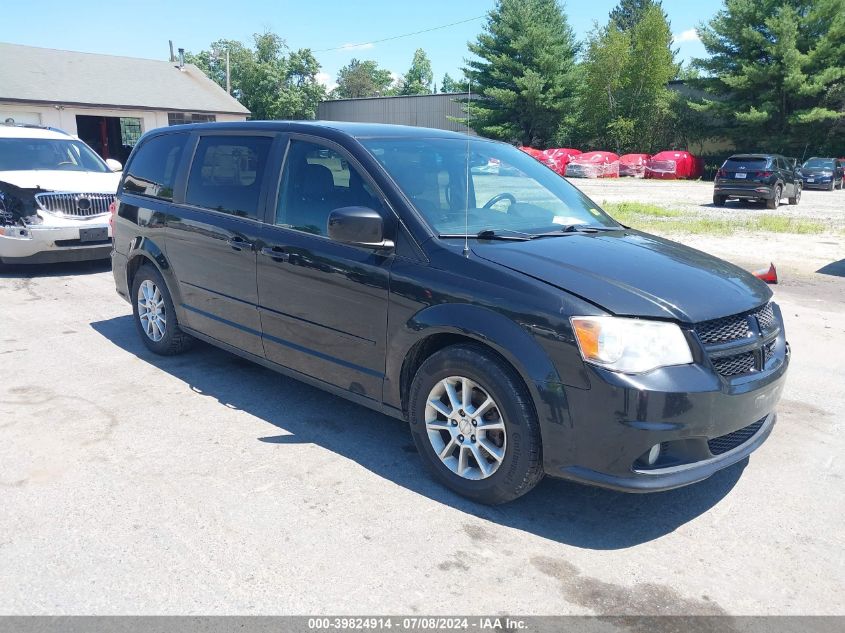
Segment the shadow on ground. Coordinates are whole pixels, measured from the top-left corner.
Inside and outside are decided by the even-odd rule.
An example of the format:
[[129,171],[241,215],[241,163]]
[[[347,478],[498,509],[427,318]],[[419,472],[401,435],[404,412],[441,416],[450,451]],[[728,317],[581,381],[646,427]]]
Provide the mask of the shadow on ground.
[[[215,398],[226,407],[240,409],[267,422],[267,434],[256,439],[277,448],[296,443],[311,443],[342,455],[378,475],[419,494],[471,515],[577,547],[601,550],[621,549],[659,538],[707,511],[730,492],[748,461],[733,466],[696,485],[677,490],[644,495],[619,493],[548,478],[529,494],[506,506],[489,507],[470,502],[448,491],[428,477],[418,458],[405,423],[336,397],[208,345],[200,344],[183,356],[160,357],[149,352],[138,338],[130,315],[90,324],[93,329],[118,347],[189,384],[196,393]],[[279,458],[279,454],[268,451],[268,459]]]
[[100,259],[89,261],[46,264],[0,264],[0,279],[20,279],[42,277],[55,277],[84,275],[101,273],[111,270],[111,259]]
[[828,264],[817,270],[816,272],[822,274],[841,277],[845,277],[845,258]]

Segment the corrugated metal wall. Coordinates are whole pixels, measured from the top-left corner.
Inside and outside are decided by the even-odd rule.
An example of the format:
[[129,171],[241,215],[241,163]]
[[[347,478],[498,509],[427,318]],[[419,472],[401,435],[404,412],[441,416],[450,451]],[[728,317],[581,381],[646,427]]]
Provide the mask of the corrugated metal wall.
[[464,117],[460,103],[455,100],[461,98],[462,94],[432,94],[428,95],[332,100],[319,103],[317,114],[318,120],[398,124],[463,132],[467,131],[466,125],[451,120],[447,117]]

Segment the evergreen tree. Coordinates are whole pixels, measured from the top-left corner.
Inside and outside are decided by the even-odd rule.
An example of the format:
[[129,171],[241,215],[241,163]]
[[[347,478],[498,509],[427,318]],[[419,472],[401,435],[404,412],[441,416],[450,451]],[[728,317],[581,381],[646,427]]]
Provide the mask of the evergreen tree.
[[484,30],[468,48],[477,57],[468,61],[464,72],[472,82],[472,91],[483,98],[471,102],[470,126],[482,135],[533,146],[548,146],[570,133],[573,102],[577,83],[575,60],[577,49],[573,33],[557,0],[498,0],[489,13]]
[[415,51],[410,69],[408,70],[403,79],[400,94],[407,95],[428,94],[432,93],[433,73],[430,60],[424,50],[420,48]]
[[660,9],[664,18],[668,22],[668,18],[662,10],[662,3],[658,0],[620,0],[619,4],[611,11],[609,15],[610,19],[620,31],[627,31],[634,27],[642,18],[646,11],[650,8],[655,6]]
[[445,73],[441,83],[440,92],[442,93],[446,93],[467,92],[467,80],[464,78],[460,80],[456,80],[452,79],[449,73]]
[[815,154],[840,150],[845,142],[845,0],[726,0],[725,5],[708,24],[699,29],[701,40],[710,57],[693,61],[696,66],[710,76],[699,80],[698,85],[713,97],[692,106],[718,123],[715,129],[744,150],[779,151],[801,155],[808,145]]

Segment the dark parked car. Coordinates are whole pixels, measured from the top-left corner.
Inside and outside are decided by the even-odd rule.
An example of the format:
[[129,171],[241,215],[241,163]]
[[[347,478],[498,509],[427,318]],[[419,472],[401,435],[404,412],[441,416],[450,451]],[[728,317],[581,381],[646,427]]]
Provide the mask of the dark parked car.
[[[511,500],[530,490],[544,474],[627,491],[656,491],[693,483],[745,458],[770,435],[790,358],[780,311],[767,285],[737,267],[693,249],[621,226],[568,182],[513,146],[444,131],[370,124],[253,122],[181,126],[148,132],[130,156],[118,194],[113,269],[118,293],[131,303],[138,334],[149,349],[162,355],[183,352],[194,337],[407,422],[422,459],[438,481],[471,498],[491,504]],[[505,169],[485,169],[493,161]]]
[[724,206],[728,199],[739,199],[765,201],[768,208],[775,209],[779,207],[782,198],[786,197],[791,205],[799,204],[803,185],[800,172],[795,166],[795,159],[773,154],[739,154],[730,157],[716,173],[714,186],[713,203],[717,206]]
[[841,189],[845,189],[845,161],[833,158],[823,158],[813,157],[808,160],[802,165],[801,170],[805,187],[810,188],[819,188],[833,191],[837,186]]

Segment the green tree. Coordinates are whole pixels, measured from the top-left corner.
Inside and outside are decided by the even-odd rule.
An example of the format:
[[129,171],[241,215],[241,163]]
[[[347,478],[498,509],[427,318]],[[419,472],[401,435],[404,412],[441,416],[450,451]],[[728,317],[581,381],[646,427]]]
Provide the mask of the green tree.
[[389,90],[392,82],[391,72],[387,70],[379,68],[377,62],[370,60],[360,60],[353,58],[350,63],[340,69],[337,76],[337,86],[331,93],[331,98],[355,98],[381,96],[385,95]]
[[614,148],[617,152],[632,151],[653,151],[666,144],[672,133],[673,107],[674,94],[668,89],[668,83],[677,76],[679,70],[671,46],[672,38],[669,25],[659,4],[653,4],[644,10],[636,23],[628,30],[621,30],[612,18],[605,27],[595,30],[589,37],[583,64],[583,80],[580,95],[579,113],[588,144]]
[[[626,31],[632,29],[642,18],[646,11],[652,7],[657,7],[662,11],[662,3],[658,0],[620,0],[619,4],[611,11],[609,15],[610,19],[616,26],[619,30]],[[668,18],[664,12],[663,16],[668,23]]]
[[431,94],[432,90],[433,78],[433,73],[430,60],[424,50],[420,48],[416,50],[413,57],[411,66],[403,78],[399,94],[406,95]]
[[691,106],[715,119],[718,131],[744,150],[779,151],[801,154],[808,145],[815,152],[830,152],[840,149],[845,141],[845,0],[726,0],[725,5],[708,23],[699,28],[700,38],[710,57],[694,60],[694,64],[707,75],[697,85],[712,96]]
[[321,67],[308,48],[290,52],[283,38],[274,33],[268,31],[254,36],[254,48],[249,48],[240,42],[232,40],[218,40],[212,43],[208,49],[186,56],[187,61],[196,65],[218,84],[225,87],[225,51],[229,50],[232,95],[250,110],[253,119],[312,119],[316,117],[317,104],[326,97],[325,89],[315,78]]
[[488,15],[484,29],[475,42],[469,43],[469,49],[476,57],[467,61],[464,73],[472,82],[472,91],[483,97],[471,102],[470,126],[482,135],[533,146],[546,146],[569,136],[574,119],[572,111],[578,78],[575,63],[577,48],[572,30],[557,0],[498,0]]
[[467,88],[467,80],[463,78],[459,80],[455,80],[447,73],[445,73],[442,80],[440,88],[440,93],[445,93],[466,92]]

